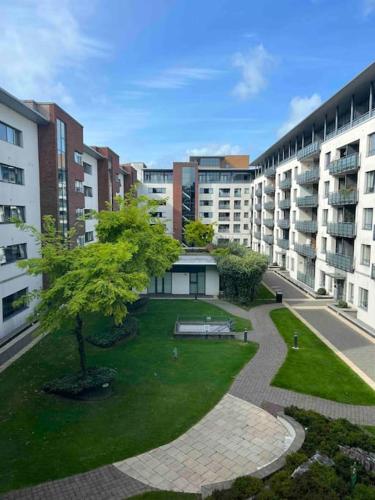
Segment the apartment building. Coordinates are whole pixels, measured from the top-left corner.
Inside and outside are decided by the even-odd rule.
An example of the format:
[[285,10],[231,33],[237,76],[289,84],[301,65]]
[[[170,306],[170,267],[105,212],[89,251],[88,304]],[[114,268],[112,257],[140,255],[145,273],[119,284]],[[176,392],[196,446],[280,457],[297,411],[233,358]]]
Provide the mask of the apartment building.
[[288,271],[291,278],[296,280],[313,291],[323,287],[337,299],[342,299],[357,310],[357,318],[375,329],[375,230],[374,221],[375,199],[375,103],[374,98],[375,64],[372,64],[316,110],[252,162],[259,167],[253,188],[254,204],[252,242],[252,248],[263,253]]
[[250,247],[251,230],[250,226],[251,202],[250,183],[254,176],[254,169],[249,167],[249,157],[245,155],[234,155],[232,156],[191,156],[188,162],[173,162],[173,169],[150,169],[143,165],[138,167],[140,182],[139,191],[153,198],[160,199],[161,203],[156,213],[166,225],[168,232],[178,239],[183,241],[183,229],[185,224],[192,220],[198,219],[205,223],[213,223],[215,230],[214,242],[234,241]]

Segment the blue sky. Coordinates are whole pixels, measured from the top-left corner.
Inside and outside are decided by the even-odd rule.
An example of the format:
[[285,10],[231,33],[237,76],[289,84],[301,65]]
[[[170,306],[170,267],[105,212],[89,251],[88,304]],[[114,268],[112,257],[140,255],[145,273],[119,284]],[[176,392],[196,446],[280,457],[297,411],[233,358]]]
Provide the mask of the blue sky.
[[169,167],[173,160],[185,160],[189,154],[247,153],[254,158],[286,131],[375,59],[375,0],[157,0],[85,0],[78,2],[67,0],[27,0],[11,2],[0,0],[0,13],[4,30],[0,42],[0,85],[20,98],[56,101],[85,126],[85,141],[89,144],[108,145],[120,154],[123,161],[144,161],[152,166]]

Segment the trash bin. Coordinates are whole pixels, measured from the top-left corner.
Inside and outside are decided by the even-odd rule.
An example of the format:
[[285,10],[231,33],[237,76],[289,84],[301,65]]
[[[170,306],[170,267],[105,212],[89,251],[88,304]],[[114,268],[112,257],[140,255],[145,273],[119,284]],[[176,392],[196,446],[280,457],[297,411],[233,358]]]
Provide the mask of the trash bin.
[[276,303],[282,303],[283,295],[281,291],[276,291]]

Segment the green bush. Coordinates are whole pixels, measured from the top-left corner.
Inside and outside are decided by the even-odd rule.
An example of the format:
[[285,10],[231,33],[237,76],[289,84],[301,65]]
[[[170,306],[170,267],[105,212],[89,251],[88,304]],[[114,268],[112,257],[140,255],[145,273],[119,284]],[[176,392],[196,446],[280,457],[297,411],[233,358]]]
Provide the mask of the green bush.
[[353,500],[375,500],[375,490],[374,486],[371,486],[360,483],[358,483],[355,487],[353,492],[352,495]]
[[233,484],[231,489],[233,494],[235,498],[240,500],[249,498],[259,493],[263,488],[263,483],[261,479],[249,476],[244,476],[236,479]]
[[88,391],[101,388],[107,384],[111,384],[114,379],[116,374],[116,370],[104,367],[93,368],[88,369],[85,377],[83,377],[82,372],[76,373],[59,378],[45,384],[43,390],[48,393],[52,393],[69,397],[76,397],[81,395]]
[[327,293],[325,288],[322,287],[318,289],[317,292],[318,295],[326,295]]
[[342,308],[348,308],[348,304],[347,302],[343,300],[339,300],[337,303],[337,307]]
[[113,325],[110,329],[102,331],[99,330],[88,336],[86,339],[88,342],[98,347],[106,348],[112,346],[119,341],[128,337],[135,336],[138,332],[138,320],[129,314],[121,325]]
[[131,313],[138,311],[146,307],[149,301],[149,297],[145,295],[144,295],[132,303],[128,303],[127,306],[128,311]]

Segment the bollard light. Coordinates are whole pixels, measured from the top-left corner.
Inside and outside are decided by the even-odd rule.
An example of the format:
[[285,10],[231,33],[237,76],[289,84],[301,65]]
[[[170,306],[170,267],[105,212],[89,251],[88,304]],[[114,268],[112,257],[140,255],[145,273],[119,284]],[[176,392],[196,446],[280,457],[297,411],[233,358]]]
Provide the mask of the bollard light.
[[248,339],[248,332],[246,329],[244,332],[244,342],[247,343]]
[[293,341],[294,341],[293,349],[297,350],[299,349],[298,342],[298,336],[297,332],[295,332]]

